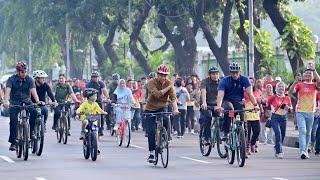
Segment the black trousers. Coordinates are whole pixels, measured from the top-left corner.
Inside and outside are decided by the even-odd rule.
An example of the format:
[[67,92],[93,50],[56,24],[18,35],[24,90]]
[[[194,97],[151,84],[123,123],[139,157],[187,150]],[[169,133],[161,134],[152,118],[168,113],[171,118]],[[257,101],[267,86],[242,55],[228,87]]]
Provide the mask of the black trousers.
[[175,115],[174,124],[175,130],[177,130],[178,134],[178,136],[183,136],[185,132],[186,126],[186,114],[187,110],[183,109],[179,109],[180,114],[176,116]]
[[[251,146],[256,144],[256,142],[258,139],[260,132],[260,121],[258,120],[254,121],[247,121],[248,138],[248,144],[251,145]],[[251,133],[252,131],[252,135],[251,137]]]

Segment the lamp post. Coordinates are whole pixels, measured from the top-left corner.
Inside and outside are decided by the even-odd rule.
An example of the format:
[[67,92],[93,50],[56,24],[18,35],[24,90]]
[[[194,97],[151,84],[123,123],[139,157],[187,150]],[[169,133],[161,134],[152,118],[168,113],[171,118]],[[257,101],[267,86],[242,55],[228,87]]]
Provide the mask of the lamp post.
[[249,75],[250,77],[254,77],[254,46],[253,29],[253,0],[249,0],[249,31]]

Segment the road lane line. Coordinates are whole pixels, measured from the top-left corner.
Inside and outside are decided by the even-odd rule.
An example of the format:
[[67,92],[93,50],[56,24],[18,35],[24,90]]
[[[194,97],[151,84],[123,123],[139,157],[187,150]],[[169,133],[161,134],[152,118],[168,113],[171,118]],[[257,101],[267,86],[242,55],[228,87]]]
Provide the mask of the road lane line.
[[4,160],[9,163],[14,163],[14,161],[8,157],[6,156],[0,155],[0,158]]
[[204,161],[192,158],[184,156],[181,156],[183,157],[179,157],[181,158],[193,161],[207,164],[212,163],[210,162]]
[[146,149],[143,147],[131,144],[130,146],[140,149]]
[[273,179],[280,180],[288,180],[288,179],[277,177],[272,177]]
[[34,179],[39,180],[47,180],[45,178],[41,177],[37,177]]

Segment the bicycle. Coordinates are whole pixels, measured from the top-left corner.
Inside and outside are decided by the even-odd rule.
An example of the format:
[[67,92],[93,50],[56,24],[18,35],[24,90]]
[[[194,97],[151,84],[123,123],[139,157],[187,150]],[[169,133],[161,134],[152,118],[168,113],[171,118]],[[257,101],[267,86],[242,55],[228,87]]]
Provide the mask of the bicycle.
[[[245,164],[246,154],[246,145],[245,134],[244,130],[243,123],[240,118],[240,113],[249,112],[255,112],[255,109],[245,109],[243,110],[224,110],[224,113],[229,115],[228,116],[231,120],[230,132],[225,143],[225,147],[227,154],[227,159],[229,164],[233,164],[235,159],[235,153],[237,157],[238,166],[242,168]],[[234,115],[237,114],[236,116]]]
[[[122,146],[123,144],[127,147],[129,147],[131,140],[131,131],[130,124],[128,119],[122,119],[116,132],[118,144],[118,146]],[[129,107],[121,107],[121,105],[120,104],[116,104],[112,106],[114,107],[127,108]]]
[[86,128],[85,136],[83,140],[83,152],[85,159],[88,159],[91,154],[91,157],[92,161],[96,161],[98,153],[98,148],[97,135],[98,127],[96,123],[98,122],[102,114],[91,114],[86,117],[87,121],[88,119],[88,124]]
[[[220,135],[220,125],[219,118],[217,117],[213,117],[212,115],[210,131],[211,135],[209,142],[206,142],[205,135],[204,137],[205,126],[201,126],[199,136],[199,141],[200,151],[203,156],[209,156],[211,152],[212,148],[214,148],[215,144],[217,145],[217,149],[218,153],[221,158],[225,158],[227,157],[227,153],[225,150],[223,143],[224,141],[221,140]],[[208,110],[209,108],[211,113],[212,113],[213,107],[208,107]]]
[[[38,107],[36,107],[37,115],[35,122],[35,128],[34,130],[36,139],[31,139],[31,141],[32,153],[38,155],[36,156],[40,156],[42,154],[44,142],[45,127],[44,122],[44,118],[42,114],[41,113],[41,109],[38,105]],[[52,106],[50,105],[44,105],[47,106]]]
[[35,107],[37,105],[31,104],[32,105],[27,105],[24,103],[21,104],[23,105],[10,105],[10,107],[17,108],[21,109],[20,110],[18,117],[17,127],[16,148],[16,152],[17,158],[21,158],[23,156],[24,161],[28,160],[29,152],[29,144],[30,146],[29,137],[29,128],[30,128],[28,120],[29,120],[29,113],[27,112],[27,108],[31,107]]
[[163,124],[163,116],[172,116],[172,112],[158,112],[156,113],[144,113],[144,116],[147,116],[156,117],[156,129],[155,138],[156,142],[155,155],[155,159],[153,163],[155,165],[157,165],[159,158],[159,153],[160,155],[162,164],[164,168],[167,168],[169,159],[169,149],[168,134],[166,129]]
[[61,106],[61,116],[58,120],[57,123],[57,127],[56,132],[58,143],[64,142],[62,143],[66,144],[68,139],[70,128],[70,117],[68,109],[70,108],[70,105],[75,104],[70,102],[66,102],[64,103],[59,103],[59,106]]

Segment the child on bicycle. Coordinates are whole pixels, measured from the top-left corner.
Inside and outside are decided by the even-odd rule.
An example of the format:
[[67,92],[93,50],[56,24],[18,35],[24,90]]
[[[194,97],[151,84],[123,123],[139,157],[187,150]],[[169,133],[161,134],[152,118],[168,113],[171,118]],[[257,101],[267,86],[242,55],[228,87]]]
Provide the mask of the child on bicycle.
[[82,127],[80,136],[80,140],[82,140],[83,139],[85,135],[85,131],[86,127],[88,124],[88,120],[86,120],[86,116],[90,114],[107,114],[107,112],[103,111],[100,107],[96,101],[97,97],[97,90],[92,88],[86,88],[83,94],[83,95],[86,99],[80,106],[77,110],[77,114],[80,114],[80,121],[82,121]]

